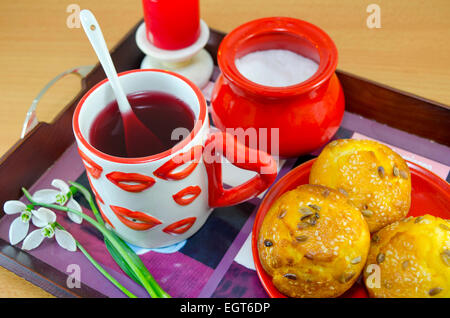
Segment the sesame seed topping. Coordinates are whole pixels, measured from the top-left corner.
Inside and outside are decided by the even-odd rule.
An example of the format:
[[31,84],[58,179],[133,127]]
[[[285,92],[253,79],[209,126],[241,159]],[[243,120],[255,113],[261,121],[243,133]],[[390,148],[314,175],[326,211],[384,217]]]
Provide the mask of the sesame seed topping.
[[444,250],[441,254],[440,253],[441,259],[447,267],[450,267],[450,250],[448,249]]
[[381,253],[379,253],[376,258],[376,260],[378,264],[382,263],[385,259],[385,254]]
[[338,191],[344,195],[344,196],[348,197],[348,194],[346,190],[342,188],[338,188]]
[[283,208],[283,210],[282,208],[279,214],[278,217],[280,219],[284,218],[287,212],[287,209]]
[[355,275],[355,273],[353,272],[344,272],[339,278],[339,282],[342,283],[346,283],[350,281]]
[[408,175],[406,171],[402,170],[400,170],[399,175],[400,173],[400,177],[404,179],[408,179]]
[[434,296],[440,293],[443,289],[439,287],[435,287],[435,288],[430,289],[428,293],[429,293],[430,296]]
[[396,177],[398,177],[400,173],[398,168],[394,163],[393,171],[393,175]]
[[308,240],[308,236],[306,235],[299,235],[301,236],[297,236],[296,239],[297,242],[304,242]]
[[309,204],[308,206],[313,209],[317,211],[320,211],[321,209],[321,207],[315,204]]
[[410,264],[409,260],[407,260],[403,262],[402,265],[403,270],[407,270],[406,269],[409,265]]
[[381,166],[380,165],[377,169],[378,173],[381,178],[384,178],[385,174],[385,169]]
[[291,273],[287,273],[284,275],[282,275],[286,278],[292,280],[296,280],[297,278],[297,276],[295,274]]

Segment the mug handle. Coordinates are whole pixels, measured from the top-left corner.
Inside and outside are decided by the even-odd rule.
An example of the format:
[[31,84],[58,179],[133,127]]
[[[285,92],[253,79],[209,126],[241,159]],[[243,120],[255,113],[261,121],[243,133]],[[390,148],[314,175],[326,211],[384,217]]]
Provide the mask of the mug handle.
[[[234,136],[225,132],[218,132],[209,135],[205,143],[203,155],[203,159],[208,177],[209,207],[221,207],[234,205],[252,198],[256,196],[268,188],[273,182],[277,175],[277,164],[273,157],[263,151],[250,148],[237,141]],[[240,185],[229,189],[224,189],[222,181],[222,165],[220,156],[223,156],[235,166],[247,170],[257,172],[257,175]],[[231,154],[226,148],[232,146],[233,150]],[[250,162],[248,158],[256,158],[255,162]]]

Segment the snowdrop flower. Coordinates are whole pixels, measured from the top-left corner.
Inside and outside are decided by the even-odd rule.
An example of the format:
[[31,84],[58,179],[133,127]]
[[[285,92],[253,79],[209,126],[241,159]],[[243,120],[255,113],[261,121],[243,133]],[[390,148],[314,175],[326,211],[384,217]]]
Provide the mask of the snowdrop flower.
[[19,217],[18,217],[11,223],[9,231],[9,239],[11,244],[14,245],[22,241],[28,233],[29,227],[29,222],[33,216],[33,210],[22,202],[17,200],[12,200],[5,202],[3,209],[5,213],[9,215],[21,213]]
[[56,214],[52,211],[46,208],[39,208],[34,214],[36,222],[32,223],[40,228],[33,231],[25,238],[23,242],[22,249],[27,250],[31,250],[37,247],[42,243],[45,238],[50,238],[55,237],[58,244],[62,247],[70,251],[76,251],[76,242],[72,235],[68,232],[60,229],[56,227]]
[[[76,200],[74,200],[72,194],[68,185],[63,181],[59,179],[53,179],[51,185],[60,190],[50,189],[45,189],[39,190],[33,194],[33,198],[35,201],[43,203],[50,204],[56,203],[62,206],[66,205],[67,207],[77,211],[82,212],[82,208]],[[81,224],[83,218],[76,214],[69,212],[68,211],[68,215],[71,220],[76,223]]]

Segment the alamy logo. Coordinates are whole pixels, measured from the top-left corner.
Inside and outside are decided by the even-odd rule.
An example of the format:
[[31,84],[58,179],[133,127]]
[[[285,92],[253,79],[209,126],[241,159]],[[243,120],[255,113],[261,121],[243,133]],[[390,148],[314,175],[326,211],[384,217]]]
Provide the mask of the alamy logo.
[[81,27],[80,16],[80,6],[77,4],[69,4],[66,9],[66,13],[70,13],[66,20],[66,23],[67,27],[71,29],[75,28],[79,28]]
[[381,28],[381,9],[379,5],[375,4],[371,4],[367,6],[366,11],[366,12],[371,14],[366,18],[366,24],[369,29],[377,28]]
[[381,271],[379,266],[375,264],[369,264],[366,269],[366,271],[367,277],[365,282],[368,288],[380,288],[381,275]]
[[81,270],[79,265],[75,264],[69,264],[66,269],[66,272],[69,274],[67,279],[66,282],[67,287],[71,289],[76,288],[81,288]]

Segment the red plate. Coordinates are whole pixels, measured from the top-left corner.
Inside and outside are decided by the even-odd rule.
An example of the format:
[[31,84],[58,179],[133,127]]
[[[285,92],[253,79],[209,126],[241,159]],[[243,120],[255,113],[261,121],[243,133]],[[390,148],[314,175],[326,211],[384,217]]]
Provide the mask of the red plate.
[[[446,219],[450,219],[450,186],[447,182],[428,170],[414,163],[407,161],[411,174],[412,191],[411,196],[411,207],[408,215],[417,216],[428,214]],[[260,228],[267,212],[274,202],[279,197],[284,193],[295,188],[300,185],[309,183],[309,175],[311,167],[315,159],[313,159],[299,166],[292,170],[279,180],[268,192],[265,197],[260,206],[255,219],[252,235],[252,251],[257,273],[264,288],[271,298],[286,298],[286,296],[279,292],[272,283],[271,278],[264,270],[260,262],[257,249],[257,240]],[[361,283],[357,283],[341,297],[359,298],[364,297],[368,297],[365,287]]]

